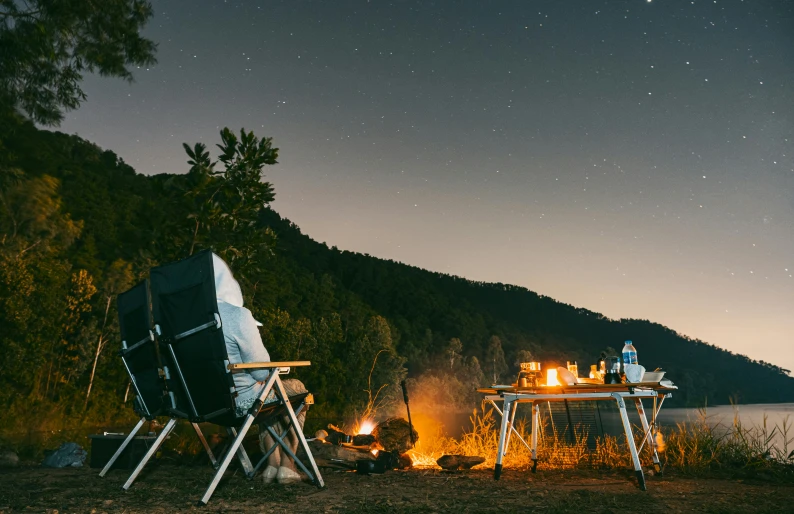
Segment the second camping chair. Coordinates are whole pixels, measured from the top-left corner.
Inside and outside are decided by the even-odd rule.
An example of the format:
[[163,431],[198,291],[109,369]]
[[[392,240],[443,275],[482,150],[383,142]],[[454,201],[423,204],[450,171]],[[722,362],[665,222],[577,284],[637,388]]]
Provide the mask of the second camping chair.
[[[161,347],[161,354],[170,376],[169,391],[179,388],[183,394],[176,395],[177,407],[193,422],[209,422],[226,427],[233,440],[221,459],[217,472],[199,503],[206,505],[235,454],[240,453],[248,463],[245,471],[250,477],[254,474],[241,443],[253,423],[279,414],[288,416],[290,423],[288,429],[294,431],[307,457],[308,467],[295,456],[281,437],[275,437],[276,442],[294,459],[296,464],[319,487],[323,487],[323,480],[296,417],[293,402],[302,407],[308,395],[304,394],[289,398],[279,376],[293,366],[307,366],[309,362],[294,362],[230,363],[217,304],[212,253],[207,249],[186,259],[151,269],[152,299],[152,312]],[[265,368],[272,369],[265,386],[252,406],[244,416],[238,416],[235,401],[236,393],[232,372]],[[266,402],[271,392],[275,393],[275,401]]]
[[[176,423],[176,419],[170,415],[170,397],[165,395],[165,383],[161,374],[161,366],[153,328],[150,306],[150,294],[148,280],[144,280],[129,290],[118,295],[117,302],[122,348],[119,353],[130,380],[130,385],[134,391],[133,409],[141,418],[100,472],[100,477],[104,477],[140,430],[146,421],[153,422],[156,417],[167,416],[171,418],[154,443],[154,448],[159,446]],[[191,423],[209,456],[212,463],[216,463],[214,456],[197,423]],[[124,486],[128,488],[150,456],[144,456]]]

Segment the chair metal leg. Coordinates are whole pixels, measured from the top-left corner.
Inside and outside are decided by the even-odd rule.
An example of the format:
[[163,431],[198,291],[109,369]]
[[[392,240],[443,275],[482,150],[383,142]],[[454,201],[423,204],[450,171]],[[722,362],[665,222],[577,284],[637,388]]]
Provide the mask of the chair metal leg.
[[[204,494],[197,504],[204,507],[208,502],[218,485],[228,467],[242,443],[244,437],[255,419],[254,415],[249,412],[243,424],[240,428],[238,433],[225,453],[212,480]],[[272,372],[269,377],[264,388],[260,394],[258,400],[261,401],[266,398],[272,388],[278,377],[278,373]]]
[[[270,449],[266,451],[255,467],[253,474],[251,478],[256,474],[267,461],[269,456],[273,453],[278,446],[276,443]],[[305,405],[303,402],[299,407],[295,410],[296,416],[301,412]],[[287,434],[289,430],[289,426],[278,438],[279,439],[283,439]]]
[[206,505],[223,476],[231,461],[235,457],[245,435],[252,424],[254,419],[254,415],[248,414],[238,434],[234,439],[231,445],[224,455],[218,468],[209,486],[199,503],[202,506]]
[[497,453],[495,466],[494,469],[494,479],[499,481],[502,469],[502,461],[505,454],[505,445],[506,437],[512,405],[512,401],[505,397],[504,402],[502,419]]
[[646,487],[645,480],[634,439],[625,404],[623,397],[618,393],[612,393],[613,398],[615,398],[619,408],[621,417],[635,472],[641,490],[645,491]]
[[171,418],[161,432],[155,441],[123,486],[123,490],[127,490],[132,484],[142,470],[145,465],[156,452],[163,443],[168,435],[173,429],[177,422],[176,418]]
[[131,431],[111,458],[104,467],[98,475],[103,478],[128,445],[133,439],[145,422],[147,418],[142,417],[136,425]]
[[[278,392],[281,397],[288,414],[289,419],[292,424],[293,429],[298,437],[299,441],[302,446],[311,465],[312,470],[314,473],[314,478],[315,485],[320,488],[324,487],[324,483],[318,467],[315,461],[294,411],[289,400],[289,398],[280,379],[277,379],[275,385]],[[299,462],[296,458],[296,463]]]
[[[236,454],[238,459],[245,474],[249,478],[253,478],[254,467],[249,458],[244,448],[241,444],[237,450]],[[238,434],[235,428],[231,427],[227,427],[227,432],[232,438],[236,438]]]
[[254,469],[254,476],[267,461],[270,455],[274,452],[278,445],[274,444],[271,448],[264,453],[263,457],[259,460]]
[[197,423],[191,423],[209,458],[213,467],[217,467],[217,461],[203,433]]
[[[283,447],[282,448],[298,467],[314,481],[313,474],[298,458],[289,446],[284,440],[284,439],[292,428],[292,424],[290,423],[286,430],[281,435],[277,434],[273,428],[269,426],[266,428],[273,438],[275,443],[273,448],[267,453],[268,457],[277,446]],[[300,430],[299,426],[296,430]]]
[[283,451],[289,456],[300,469],[300,470],[306,474],[315,482],[315,480],[312,472],[302,463],[284,440],[286,433],[280,436],[270,427],[266,428],[272,435],[277,446],[280,446]]

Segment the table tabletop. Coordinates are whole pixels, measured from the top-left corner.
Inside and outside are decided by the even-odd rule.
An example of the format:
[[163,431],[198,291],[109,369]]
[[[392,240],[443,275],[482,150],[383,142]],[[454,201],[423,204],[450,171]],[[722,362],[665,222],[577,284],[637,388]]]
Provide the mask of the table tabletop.
[[565,395],[574,394],[603,393],[625,392],[630,393],[635,389],[646,390],[652,390],[661,394],[676,391],[677,387],[673,385],[663,385],[658,382],[641,382],[637,383],[605,384],[591,384],[587,383],[571,385],[527,387],[518,387],[514,385],[494,385],[489,387],[476,389],[478,392],[486,395],[517,394]]

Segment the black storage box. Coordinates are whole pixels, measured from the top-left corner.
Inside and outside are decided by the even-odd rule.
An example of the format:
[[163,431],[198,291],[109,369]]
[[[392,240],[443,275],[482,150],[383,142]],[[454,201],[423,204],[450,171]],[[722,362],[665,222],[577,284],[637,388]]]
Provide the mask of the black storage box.
[[[103,435],[90,435],[91,442],[90,463],[90,468],[103,468],[118,449],[127,436],[126,434],[105,434]],[[110,469],[133,469],[143,457],[148,449],[153,445],[156,437],[144,435],[134,437]]]

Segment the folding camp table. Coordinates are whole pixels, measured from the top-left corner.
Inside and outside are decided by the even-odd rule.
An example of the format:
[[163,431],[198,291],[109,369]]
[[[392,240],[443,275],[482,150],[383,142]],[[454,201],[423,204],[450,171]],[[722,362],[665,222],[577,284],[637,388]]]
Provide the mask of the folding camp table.
[[[639,453],[646,442],[653,453],[653,464],[659,472],[661,468],[653,432],[656,425],[656,419],[665,399],[671,397],[673,391],[678,389],[674,386],[663,386],[659,383],[636,383],[634,384],[578,384],[571,386],[545,386],[530,388],[520,388],[512,386],[494,386],[487,388],[478,389],[502,416],[494,476],[495,480],[499,480],[502,469],[502,461],[508,450],[511,434],[516,436],[530,451],[533,463],[532,472],[537,470],[537,449],[540,403],[544,402],[613,400],[617,403],[635,471],[640,489],[646,490],[645,480],[639,457]],[[523,439],[514,427],[514,422],[518,405],[523,403],[531,403],[532,417],[531,446]],[[639,449],[636,447],[626,408],[626,401],[634,401],[644,430],[644,435]],[[649,424],[642,402],[643,399],[653,400],[652,420]],[[503,402],[503,410],[499,409],[495,402]]]

